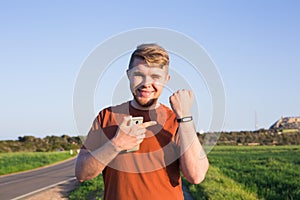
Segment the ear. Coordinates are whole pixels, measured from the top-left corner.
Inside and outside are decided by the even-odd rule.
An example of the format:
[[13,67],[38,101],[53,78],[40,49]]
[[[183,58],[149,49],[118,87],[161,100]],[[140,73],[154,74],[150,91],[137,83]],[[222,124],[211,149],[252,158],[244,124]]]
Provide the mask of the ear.
[[171,77],[169,73],[166,78],[166,82],[168,82],[169,81]]
[[130,70],[128,69],[126,71],[127,77],[129,80],[130,76]]

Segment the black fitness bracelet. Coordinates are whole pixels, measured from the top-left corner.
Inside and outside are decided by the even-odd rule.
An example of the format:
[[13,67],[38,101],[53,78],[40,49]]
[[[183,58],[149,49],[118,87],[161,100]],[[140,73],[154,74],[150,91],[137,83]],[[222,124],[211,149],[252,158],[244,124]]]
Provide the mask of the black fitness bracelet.
[[179,123],[192,121],[193,120],[192,116],[186,116],[188,117],[178,118],[177,121]]

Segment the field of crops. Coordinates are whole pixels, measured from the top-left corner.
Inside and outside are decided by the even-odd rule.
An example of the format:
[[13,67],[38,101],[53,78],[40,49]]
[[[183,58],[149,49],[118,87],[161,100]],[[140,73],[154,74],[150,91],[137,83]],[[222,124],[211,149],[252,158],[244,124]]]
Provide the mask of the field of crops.
[[68,151],[64,152],[26,152],[4,153],[0,153],[0,175],[8,174],[32,169],[39,167],[45,166],[59,161],[66,160],[66,159],[71,157],[70,153]]
[[[221,199],[228,200],[237,199],[250,200],[255,199],[278,200],[299,199],[300,195],[300,146],[216,146],[208,155],[210,163],[210,167],[205,180],[199,185],[192,185],[184,181],[187,185],[195,200],[210,199]],[[92,198],[101,199],[103,192],[103,183],[100,175],[98,178],[84,183],[78,188],[70,194],[71,199],[81,199]]]

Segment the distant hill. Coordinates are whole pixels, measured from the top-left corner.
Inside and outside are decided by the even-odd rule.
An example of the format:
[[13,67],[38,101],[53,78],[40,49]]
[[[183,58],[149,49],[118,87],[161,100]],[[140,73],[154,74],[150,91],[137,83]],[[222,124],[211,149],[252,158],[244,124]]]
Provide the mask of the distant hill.
[[281,130],[292,129],[296,129],[300,130],[300,117],[282,117],[282,118],[275,122],[270,128],[272,130]]

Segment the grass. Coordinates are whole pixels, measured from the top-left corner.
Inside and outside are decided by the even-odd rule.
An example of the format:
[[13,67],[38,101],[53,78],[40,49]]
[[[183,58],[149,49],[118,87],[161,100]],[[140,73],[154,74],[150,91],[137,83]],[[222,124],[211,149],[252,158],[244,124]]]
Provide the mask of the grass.
[[254,200],[258,199],[257,195],[246,188],[241,184],[233,180],[222,174],[219,168],[211,166],[208,171],[204,182],[200,184],[196,185],[190,184],[184,178],[183,180],[184,184],[186,184],[190,192],[195,200],[207,200],[211,199],[213,200],[217,199],[228,200],[237,199],[250,200]]
[[104,192],[104,185],[101,173],[99,176],[91,180],[81,183],[79,187],[71,192],[68,196],[68,199],[71,200],[84,200],[89,199],[102,200]]
[[247,190],[257,194],[259,199],[273,200],[280,199],[297,199],[300,195],[300,146],[269,146],[235,147],[220,147],[216,146],[212,152],[208,155],[211,165],[218,168],[222,174],[243,185]]
[[284,129],[283,128],[282,133],[295,133],[299,132],[299,129]]
[[14,153],[0,153],[0,175],[4,175],[28,170],[44,166],[58,162],[69,158],[73,156],[68,152],[18,152]]

